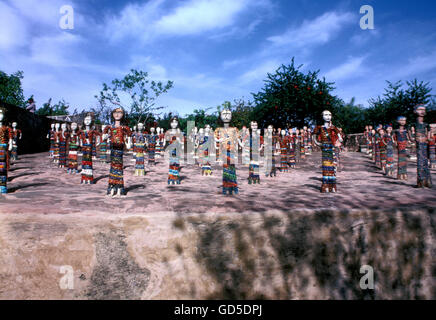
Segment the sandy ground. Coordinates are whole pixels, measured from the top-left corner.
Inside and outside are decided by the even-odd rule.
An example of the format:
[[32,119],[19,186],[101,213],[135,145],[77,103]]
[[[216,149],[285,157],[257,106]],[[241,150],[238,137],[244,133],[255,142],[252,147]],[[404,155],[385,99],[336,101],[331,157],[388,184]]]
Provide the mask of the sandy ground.
[[[416,163],[409,164],[409,181],[405,182],[386,177],[362,153],[342,153],[343,170],[338,173],[338,193],[325,195],[319,192],[321,182],[320,153],[315,153],[288,173],[277,173],[277,177],[273,178],[261,176],[261,185],[248,185],[248,168],[239,165],[237,170],[240,192],[239,196],[225,196],[221,194],[222,169],[216,166],[212,177],[203,177],[199,168],[192,165],[185,165],[181,171],[182,183],[176,186],[167,186],[168,165],[162,160],[155,166],[147,169],[146,177],[134,177],[134,163],[129,155],[125,157],[125,185],[128,195],[119,199],[106,196],[109,168],[108,164],[96,162],[94,176],[98,182],[94,185],[80,185],[80,175],[71,175],[51,164],[46,154],[24,155],[11,169],[8,186],[10,193],[0,199],[0,212],[29,214],[40,213],[57,213],[61,214],[95,212],[109,213],[141,213],[168,212],[183,213],[267,211],[272,209],[286,211],[292,209],[388,209],[402,207],[429,206],[433,208],[436,204],[436,187],[429,189],[416,189]],[[433,170],[432,177],[436,185],[436,171]]]
[[[221,171],[217,166],[212,177],[202,177],[198,167],[186,166],[182,169],[182,185],[167,186],[167,165],[162,162],[148,170],[145,177],[133,177],[133,162],[126,156],[125,164],[127,196],[120,199],[107,197],[106,193],[109,165],[95,163],[97,185],[80,185],[80,176],[72,176],[51,164],[46,154],[25,155],[11,168],[9,185],[10,193],[0,199],[0,299],[436,299],[436,242],[435,189],[415,189],[416,163],[409,167],[410,180],[406,183],[384,177],[361,153],[343,153],[343,170],[338,173],[339,193],[326,195],[319,192],[321,176],[320,154],[315,153],[290,173],[278,173],[276,178],[261,177],[261,185],[247,185],[248,169],[238,166],[239,196],[225,196],[220,193]],[[374,291],[360,288],[363,265],[373,267],[375,282]]]

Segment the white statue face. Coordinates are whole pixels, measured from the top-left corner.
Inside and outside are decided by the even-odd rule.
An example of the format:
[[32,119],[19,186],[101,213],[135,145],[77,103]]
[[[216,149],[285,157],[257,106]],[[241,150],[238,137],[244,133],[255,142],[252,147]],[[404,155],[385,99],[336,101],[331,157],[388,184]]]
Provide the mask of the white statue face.
[[421,106],[417,108],[415,112],[419,117],[424,117],[426,114],[426,108],[423,106]]
[[159,134],[161,130],[160,127],[157,127],[156,130],[157,133]]
[[324,111],[322,115],[323,115],[323,118],[325,122],[331,122],[332,116],[331,112],[327,111]]
[[77,123],[73,122],[71,125],[71,129],[74,131],[77,129],[78,125]]
[[55,124],[53,122],[51,125],[51,129],[54,129],[55,128]]
[[[200,128],[199,131],[200,135],[204,134],[204,131],[206,131],[202,128]],[[206,130],[207,130],[207,129],[206,128]]]
[[122,117],[123,119],[124,113],[122,109],[116,109],[113,113],[113,117],[115,120],[116,121],[121,121]]
[[56,123],[55,126],[56,129],[58,130],[60,127],[60,123]]
[[230,122],[232,118],[232,114],[230,110],[223,110],[220,115],[221,119],[224,123],[228,123]]
[[198,132],[198,128],[196,127],[193,128],[194,133],[197,133]]
[[[210,126],[206,126],[206,128],[204,130],[205,133],[208,134],[209,134],[211,130]],[[201,128],[200,131],[202,130]]]
[[12,127],[15,128],[17,127],[17,122],[12,122]]
[[153,127],[150,128],[151,133],[155,133],[155,128]]
[[0,112],[0,123],[2,120],[3,122],[4,116],[3,112]]
[[86,116],[84,119],[84,125],[86,126],[90,126],[92,122],[92,117],[90,116]]
[[139,131],[142,131],[144,128],[144,124],[142,123],[138,123],[138,127],[137,125]]
[[66,131],[67,128],[67,124],[66,123],[62,123],[61,127],[62,131]]
[[251,128],[253,131],[257,131],[258,127],[258,126],[257,122],[252,122],[251,124]]
[[273,126],[269,125],[271,126],[268,126],[267,131],[270,135],[271,134],[273,133]]
[[305,125],[303,128],[303,130],[307,130],[308,129]]
[[283,128],[281,131],[281,135],[283,135],[283,137],[286,133],[286,132]]
[[178,125],[178,121],[175,119],[173,120],[172,120],[170,125],[172,129],[176,129]]

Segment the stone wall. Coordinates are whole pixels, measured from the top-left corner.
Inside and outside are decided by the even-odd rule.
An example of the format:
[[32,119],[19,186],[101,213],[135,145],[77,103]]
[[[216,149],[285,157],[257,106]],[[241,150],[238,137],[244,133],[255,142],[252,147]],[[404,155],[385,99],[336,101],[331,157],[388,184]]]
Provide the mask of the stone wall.
[[22,108],[16,106],[3,103],[0,102],[0,107],[6,109],[6,117],[4,122],[11,127],[12,122],[17,122],[17,126],[22,132],[23,137],[18,143],[18,153],[21,154],[37,153],[49,150],[49,141],[46,137],[50,128],[50,120],[43,116],[36,115]]

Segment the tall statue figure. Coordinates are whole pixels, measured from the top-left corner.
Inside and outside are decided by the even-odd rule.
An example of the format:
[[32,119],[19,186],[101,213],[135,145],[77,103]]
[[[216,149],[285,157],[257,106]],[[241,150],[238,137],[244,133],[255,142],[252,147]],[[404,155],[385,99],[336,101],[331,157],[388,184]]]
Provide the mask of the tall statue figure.
[[13,142],[12,131],[9,127],[4,124],[4,120],[6,111],[5,109],[0,108],[0,194],[7,194],[8,165],[8,154],[12,149]]
[[165,133],[164,138],[167,143],[171,146],[169,152],[169,165],[168,182],[167,180],[168,185],[173,184],[181,184],[180,175],[180,158],[183,157],[183,136],[178,128],[179,121],[177,117],[173,117],[170,122],[170,129]]
[[49,139],[50,143],[49,157],[52,158],[54,158],[54,154],[55,136],[55,124],[53,123],[51,123],[51,128],[48,133],[47,135],[47,139]]
[[415,112],[417,116],[416,131],[416,138],[415,138],[417,150],[417,185],[420,189],[425,187],[432,188],[432,183],[431,176],[429,166],[428,151],[429,133],[427,128],[427,124],[423,121],[426,114],[426,106],[422,104],[415,107]]
[[390,177],[393,177],[394,173],[394,147],[393,136],[392,131],[393,133],[393,129],[392,125],[388,125],[386,128],[385,140],[386,144],[386,175]]
[[332,125],[332,115],[330,111],[324,111],[322,114],[324,122],[324,125],[316,127],[313,133],[314,136],[312,140],[322,149],[322,176],[323,174],[321,190],[322,193],[333,192],[337,192],[336,179],[335,154],[334,150],[335,146],[338,147],[343,140],[340,134],[338,129]]
[[260,152],[263,147],[263,138],[258,132],[258,125],[256,121],[251,121],[251,132],[249,142],[250,161],[249,166],[249,172],[248,183],[251,184],[256,184],[256,183],[260,184],[259,161],[260,163]]
[[80,135],[80,142],[82,153],[82,164],[81,179],[81,183],[88,184],[94,184],[93,167],[93,159],[92,152],[94,143],[98,143],[96,139],[96,135],[95,131],[92,126],[93,122],[93,113],[89,113],[85,116],[83,124],[83,128]]
[[58,145],[59,151],[59,159],[58,164],[59,168],[65,168],[66,166],[66,149],[68,136],[67,125],[66,123],[62,123],[61,126],[61,130],[57,131],[56,140]]
[[124,110],[120,107],[113,109],[111,116],[114,124],[105,128],[103,136],[104,140],[108,138],[110,139],[111,151],[111,163],[107,193],[107,194],[112,196],[119,195],[117,196],[125,195],[123,168],[123,161],[124,147],[130,149],[132,144],[131,139],[132,132],[128,126],[123,126],[122,121],[124,120],[125,114]]
[[397,169],[397,180],[408,180],[407,166],[408,164],[408,151],[407,147],[411,140],[408,132],[406,128],[406,117],[402,116],[396,118],[400,128],[396,130],[393,137],[395,146],[397,147],[398,160]]
[[13,143],[11,153],[11,160],[13,161],[17,161],[18,159],[18,140],[21,140],[22,138],[22,132],[21,130],[17,128],[17,122],[13,122],[12,125],[12,129]]
[[215,132],[215,137],[216,147],[219,151],[219,155],[223,163],[223,174],[222,193],[232,195],[233,193],[238,194],[239,192],[237,180],[236,167],[237,160],[238,144],[243,148],[242,144],[238,139],[239,134],[238,129],[234,127],[230,127],[230,122],[232,118],[232,113],[228,108],[221,111],[220,117],[224,126],[216,129]]
[[265,172],[265,176],[270,177],[276,176],[276,170],[277,172],[275,157],[276,150],[276,146],[278,142],[278,137],[275,135],[273,126],[269,125],[265,131],[264,136],[264,150]]
[[78,151],[80,144],[80,131],[78,131],[78,125],[75,121],[71,125],[71,131],[69,135],[68,144],[68,164],[67,173],[71,174],[75,174],[79,172],[78,167]]
[[429,141],[429,151],[430,165],[432,169],[436,169],[436,123],[432,123],[434,124],[430,124]]
[[135,150],[135,160],[136,158],[135,167],[135,176],[144,176],[145,174],[145,155],[146,139],[146,135],[144,132],[144,124],[142,123],[138,123],[136,127],[136,131],[133,132],[132,136],[132,140]]

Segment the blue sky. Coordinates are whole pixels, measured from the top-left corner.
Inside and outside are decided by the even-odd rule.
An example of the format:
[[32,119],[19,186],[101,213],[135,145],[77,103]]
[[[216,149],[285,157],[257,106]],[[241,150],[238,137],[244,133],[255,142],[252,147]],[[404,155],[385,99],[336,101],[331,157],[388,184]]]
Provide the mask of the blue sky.
[[[329,81],[336,83],[335,94],[347,101],[356,96],[357,103],[367,106],[369,98],[382,94],[387,80],[392,81],[418,79],[430,82],[432,88],[436,82],[436,1],[346,0],[342,1],[306,0],[161,0],[141,1],[101,0],[0,0],[0,70],[10,73],[20,70],[24,71],[23,87],[26,97],[34,94],[38,108],[51,97],[56,101],[63,98],[75,109],[87,109],[96,105],[94,95],[98,93],[104,83],[123,76],[132,68],[148,71],[155,80],[174,80],[174,88],[158,100],[158,104],[169,107],[165,111],[176,111],[183,115],[197,108],[213,108],[225,101],[244,97],[248,99],[262,87],[266,74],[295,57],[297,64],[304,64],[303,71],[316,70]],[[370,5],[374,8],[375,30],[362,30],[359,23],[362,16],[359,11],[362,5]],[[63,30],[59,27],[60,9],[64,5],[71,5],[74,10],[74,30]]]

